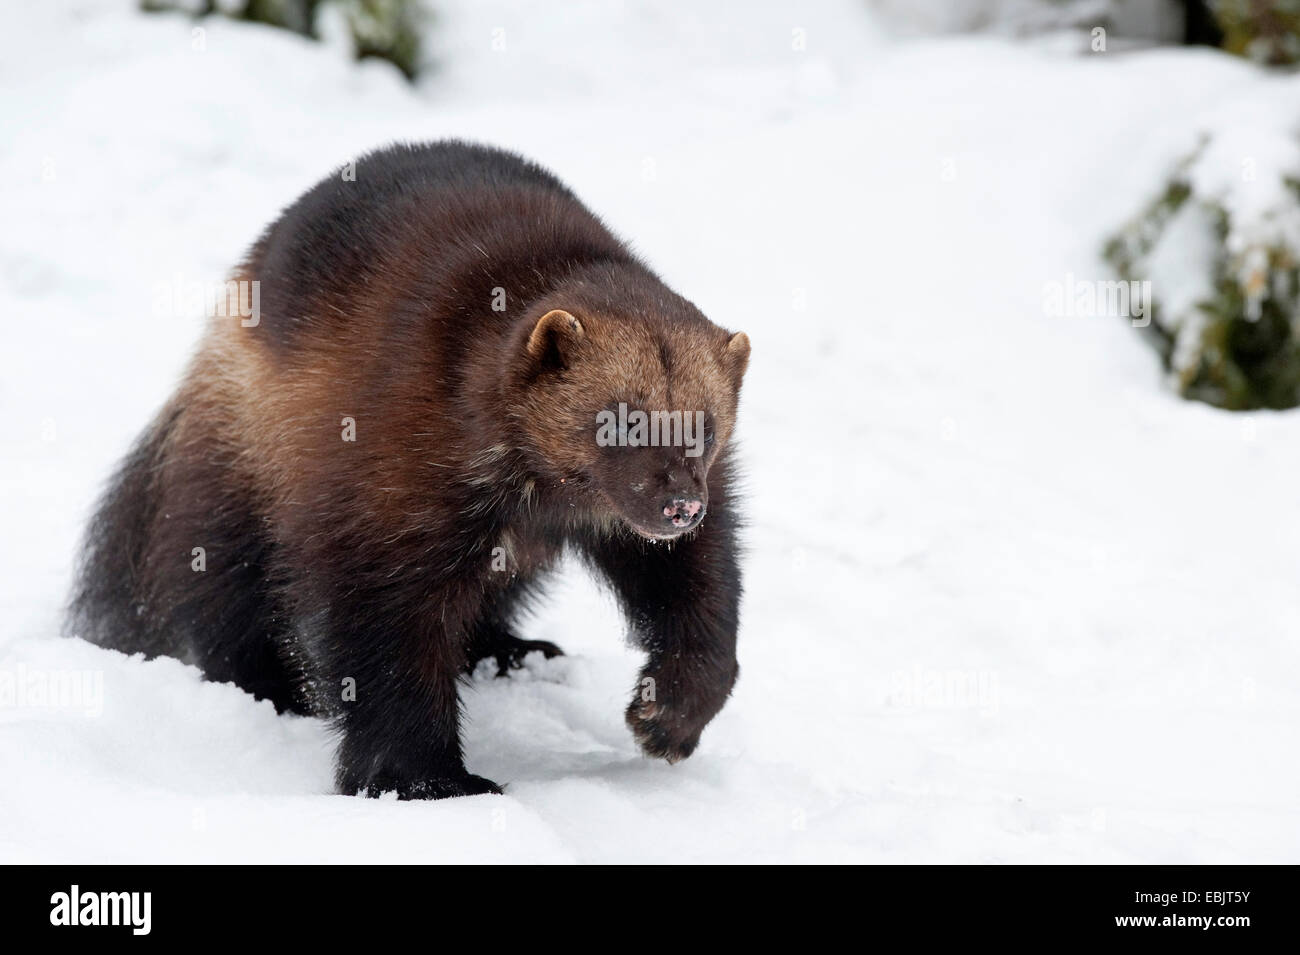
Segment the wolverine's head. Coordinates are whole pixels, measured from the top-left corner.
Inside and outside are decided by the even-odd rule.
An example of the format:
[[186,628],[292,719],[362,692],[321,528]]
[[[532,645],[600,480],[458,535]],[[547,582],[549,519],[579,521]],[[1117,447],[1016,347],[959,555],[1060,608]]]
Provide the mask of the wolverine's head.
[[565,484],[597,512],[611,515],[645,538],[667,540],[695,530],[705,518],[709,504],[708,476],[733,433],[740,385],[748,363],[750,344],[745,333],[731,334],[707,321],[692,305],[676,297],[635,307],[571,295],[550,296],[528,316],[517,340],[513,409],[527,447],[551,473],[542,477]]

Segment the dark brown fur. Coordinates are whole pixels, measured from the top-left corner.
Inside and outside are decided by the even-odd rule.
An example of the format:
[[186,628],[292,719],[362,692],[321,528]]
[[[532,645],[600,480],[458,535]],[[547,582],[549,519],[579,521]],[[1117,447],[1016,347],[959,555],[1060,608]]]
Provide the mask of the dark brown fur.
[[[592,564],[616,592],[649,659],[626,718],[647,754],[674,760],[689,755],[736,679],[735,645],[740,589],[729,445],[749,341],[716,327],[654,275],[549,173],[510,154],[456,142],[386,149],[358,161],[355,181],[330,176],[288,209],[257,242],[236,278],[261,283],[260,322],[216,319],[183,385],[123,465],[93,524],[72,620],[77,632],[104,645],[192,661],[213,680],[232,681],[285,710],[326,714],[341,731],[337,784],[342,791],[432,797],[490,791],[494,785],[464,770],[459,741],[458,681],[478,658],[494,657],[504,669],[529,649],[559,652],[548,644],[526,644],[511,633],[513,619],[567,543]],[[672,447],[598,448],[594,415],[619,400],[640,408],[703,410],[713,443],[698,459]],[[686,497],[707,503],[705,520],[671,540],[657,541],[665,502]],[[191,569],[195,547],[205,548],[206,570]],[[355,419],[355,441],[343,441],[344,418]]]

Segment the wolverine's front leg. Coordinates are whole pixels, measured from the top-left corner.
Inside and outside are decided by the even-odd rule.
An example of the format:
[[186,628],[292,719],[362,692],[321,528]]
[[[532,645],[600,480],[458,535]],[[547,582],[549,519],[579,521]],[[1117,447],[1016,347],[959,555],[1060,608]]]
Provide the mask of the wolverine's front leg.
[[340,793],[374,796],[393,791],[401,799],[427,799],[501,791],[492,781],[470,774],[464,766],[460,738],[459,680],[464,667],[464,634],[457,630],[458,610],[467,599],[463,588],[440,588],[431,592],[422,579],[385,578],[382,584],[361,572],[326,601],[327,612],[303,628],[301,645],[310,659],[314,699],[323,713],[331,717],[341,735],[335,780]]
[[692,754],[704,728],[724,704],[737,677],[736,640],[741,584],[732,522],[720,505],[694,535],[666,544],[624,538],[609,540],[588,548],[588,556],[617,592],[627,612],[635,637],[649,656],[625,716],[645,754],[675,762]]

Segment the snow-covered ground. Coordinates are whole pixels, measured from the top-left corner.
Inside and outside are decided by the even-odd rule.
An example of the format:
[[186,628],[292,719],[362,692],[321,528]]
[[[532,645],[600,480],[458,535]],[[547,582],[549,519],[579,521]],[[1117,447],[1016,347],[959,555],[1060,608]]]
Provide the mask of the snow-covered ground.
[[[747,4],[742,15],[647,3],[557,5],[440,0],[435,43],[443,67],[412,90],[385,64],[351,65],[338,49],[263,28],[136,14],[133,2],[73,2],[10,8],[0,75],[0,414],[6,431],[0,480],[0,861],[481,861],[1300,862],[1298,587],[1300,413],[1231,415],[1173,397],[1143,340],[1120,319],[1050,316],[1043,304],[1050,283],[1106,278],[1097,244],[1153,191],[1192,138],[1200,112],[1254,96],[1271,81],[1248,65],[1205,50],[1075,55],[1061,45],[969,37],[896,42],[871,24],[855,0]],[[219,279],[276,211],[333,166],[379,143],[454,135],[515,147],[549,165],[717,323],[749,332],[754,348],[740,421],[751,513],[738,689],[691,759],[675,766],[640,758],[621,718],[638,664],[612,603],[575,569],[525,635],[560,642],[571,655],[468,689],[468,767],[509,786],[507,795],[415,804],[331,796],[331,739],[319,721],[288,717],[173,660],[144,662],[56,636],[80,529],[102,479],[173,386],[202,326],[198,314],[157,308],[162,290]],[[88,689],[78,705],[40,706],[35,690],[57,678]]]

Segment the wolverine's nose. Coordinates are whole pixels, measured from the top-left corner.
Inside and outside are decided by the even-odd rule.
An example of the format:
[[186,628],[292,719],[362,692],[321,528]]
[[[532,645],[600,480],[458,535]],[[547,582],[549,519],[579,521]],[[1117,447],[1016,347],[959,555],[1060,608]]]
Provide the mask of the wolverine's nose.
[[704,503],[697,498],[686,498],[678,497],[667,500],[663,507],[664,522],[680,529],[692,526],[702,519],[704,511]]

